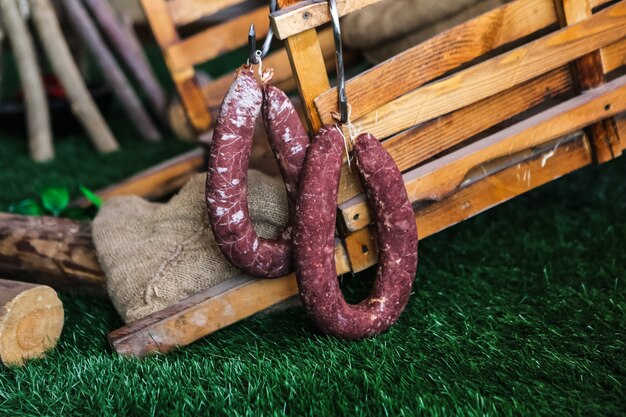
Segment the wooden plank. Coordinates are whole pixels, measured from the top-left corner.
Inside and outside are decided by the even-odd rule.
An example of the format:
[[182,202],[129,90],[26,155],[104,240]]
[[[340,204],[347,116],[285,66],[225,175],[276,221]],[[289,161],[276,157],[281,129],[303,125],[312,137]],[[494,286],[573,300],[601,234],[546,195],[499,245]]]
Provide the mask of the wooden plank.
[[[410,129],[392,137],[383,143],[401,171],[405,171],[450,148],[486,130],[547,100],[572,90],[572,79],[568,67],[561,67],[542,76],[466,107]],[[360,184],[349,177],[347,166],[344,165],[344,174],[341,179],[338,204],[342,204],[359,194],[361,190]]]
[[[492,59],[469,68],[441,81],[422,87],[387,104],[357,120],[356,125],[364,131],[383,138],[466,106],[557,68],[593,51],[610,44],[626,36],[626,2],[621,2],[582,22],[568,27]],[[401,73],[396,73],[395,77],[402,77]]]
[[[555,149],[545,150],[524,161],[516,163],[505,169],[457,191],[443,200],[435,202],[416,210],[416,221],[420,240],[426,238],[447,228],[466,220],[522,194],[590,164],[594,161],[587,139],[582,136]],[[345,238],[345,243],[354,271],[364,270],[376,264],[377,260],[376,247],[369,242],[375,242],[369,228],[365,228]]]
[[[433,200],[437,201],[454,192],[462,183],[470,170],[489,161],[536,146],[585,127],[626,110],[626,75],[549,109],[454,152],[406,173],[404,179],[409,199],[414,203]],[[367,226],[371,221],[364,196],[360,195],[339,207],[348,230],[355,231]]]
[[[307,123],[311,132],[315,133],[322,127],[322,123],[315,109],[314,101],[322,92],[326,91],[330,88],[330,84],[324,62],[324,56],[322,52],[316,30],[311,29],[293,36],[285,40],[285,46],[288,53],[292,70],[298,89],[301,98],[304,105]],[[279,7],[284,8],[289,6],[297,2],[297,0],[278,0]]]
[[[486,13],[430,39],[380,64],[348,81],[346,86],[348,97],[352,107],[352,118],[355,120],[375,110],[381,106],[419,87],[432,80],[497,48],[542,30],[556,23],[557,19],[552,0],[517,0]],[[332,123],[331,112],[337,111],[337,92],[334,88],[322,94],[314,101],[323,123]]]
[[609,73],[616,70],[621,67],[626,66],[626,38],[619,41],[604,48],[600,50],[604,70],[605,74]]
[[[118,196],[136,195],[148,199],[155,199],[164,197],[176,191],[180,188],[194,175],[204,168],[204,151],[198,148],[177,157],[173,158],[139,173],[119,183],[110,186],[96,192],[97,195],[106,200]],[[87,207],[92,204],[83,197],[75,201],[74,205],[82,207]]]
[[168,46],[177,42],[181,39],[179,36],[165,0],[140,0],[144,13],[150,24],[153,33],[157,42],[162,50]]
[[[271,84],[276,86],[284,91],[290,92],[296,90],[296,83],[292,73],[290,61],[286,49],[282,48],[267,56],[263,61],[264,68],[274,67],[274,76]],[[203,86],[203,92],[207,106],[213,111],[216,111],[220,106],[224,96],[233,81],[233,75],[229,73]],[[326,28],[319,31],[318,37],[327,72],[328,71],[334,71],[335,65],[335,56],[332,29]],[[348,53],[345,60],[350,61],[350,56]]]
[[[616,129],[614,119],[606,119],[587,127],[588,135],[590,139],[597,163],[604,163],[621,155],[622,149],[620,138]],[[582,91],[597,87],[605,82],[603,67],[600,51],[599,50],[583,56],[572,64],[572,70],[575,78],[578,91]],[[555,0],[555,4],[561,25],[566,26],[575,24],[584,21],[592,16],[592,8],[590,0]]]
[[247,35],[251,22],[255,25],[258,40],[266,36],[269,27],[268,16],[270,10],[266,7],[260,7],[249,13],[237,17],[224,23],[208,29],[172,45],[163,51],[172,72],[184,72],[189,68],[212,59],[223,53],[243,46],[247,44]]
[[[108,334],[113,351],[123,355],[144,356],[151,353],[166,353],[179,346],[187,345],[220,329],[233,324],[299,294],[294,273],[278,279],[258,279],[247,277],[236,277],[205,291],[188,298],[165,309],[129,324]],[[341,249],[342,244],[338,242],[335,250],[337,271],[338,275],[350,272],[345,250]]]
[[206,16],[209,16],[229,7],[245,2],[247,0],[169,0],[168,5],[169,11],[175,24],[180,26],[194,22]]
[[[290,37],[318,27],[331,21],[328,4],[328,1],[312,0],[306,0],[290,7],[282,8],[271,15],[271,24],[275,34],[279,39],[284,40]],[[338,12],[340,17],[359,10],[370,5],[377,3],[382,0],[336,0]]]

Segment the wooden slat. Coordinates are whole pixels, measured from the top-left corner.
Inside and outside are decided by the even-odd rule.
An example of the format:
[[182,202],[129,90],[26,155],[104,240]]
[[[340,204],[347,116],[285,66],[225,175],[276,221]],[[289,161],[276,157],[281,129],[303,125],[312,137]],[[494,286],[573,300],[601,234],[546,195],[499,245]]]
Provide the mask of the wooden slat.
[[140,0],[144,12],[150,24],[153,33],[157,42],[162,49],[170,45],[179,41],[180,39],[166,3],[165,0]]
[[254,23],[259,40],[266,36],[269,26],[268,18],[269,10],[266,6],[253,11],[201,32],[177,43],[172,45],[163,52],[172,72],[185,71],[189,68],[212,59],[223,53],[243,46],[247,44],[247,36],[250,24]]
[[[403,175],[409,198],[413,203],[432,200],[437,201],[454,192],[462,183],[470,170],[489,161],[536,146],[585,127],[626,110],[626,75],[613,81],[549,109],[539,114],[420,167]],[[360,195],[342,205],[340,209],[348,230],[359,230],[371,222],[365,199]]]
[[[282,40],[320,26],[331,21],[328,5],[328,1],[312,0],[300,1],[297,5],[282,9],[272,14],[271,19],[272,27],[277,37]],[[337,0],[337,7],[340,17],[381,1],[382,0]]]
[[619,41],[602,49],[601,50],[601,54],[604,71],[607,74],[623,66],[626,66],[626,38]]
[[[457,191],[442,201],[434,202],[416,211],[416,220],[419,238],[423,239],[479,214],[493,207],[592,163],[593,159],[587,139],[580,135],[579,138],[557,148],[542,152],[523,162],[516,163],[505,169]],[[365,228],[345,238],[345,243],[354,271],[360,271],[375,265],[377,261],[377,252],[370,228]]]
[[[568,27],[485,62],[462,71],[444,80],[425,86],[387,104],[361,118],[356,124],[361,129],[380,138],[386,138],[393,134],[466,106],[493,95],[568,63],[590,52],[615,42],[626,35],[626,2],[621,2],[578,24]],[[401,77],[402,73],[397,73],[395,77]]]
[[[597,163],[607,162],[621,155],[622,149],[619,136],[613,119],[607,119],[590,126],[587,129]],[[582,91],[597,87],[605,82],[603,67],[599,49],[581,57],[572,64],[572,70],[575,78],[578,91]],[[561,25],[566,26],[576,24],[592,16],[592,8],[590,0],[554,0]]]
[[[134,195],[149,199],[161,198],[176,191],[184,185],[194,175],[204,168],[204,153],[202,149],[198,148],[179,156],[163,162],[125,180],[96,192],[97,195],[106,200],[112,197]],[[87,207],[92,204],[83,197],[75,201],[74,204],[81,207]]]
[[[179,346],[187,345],[220,329],[242,320],[299,294],[294,273],[278,279],[257,279],[246,277],[236,277],[205,291],[188,298],[165,309],[129,324],[108,334],[113,351],[124,355],[141,356],[151,353],[166,353]],[[342,244],[338,242],[335,250],[337,271],[338,275],[350,272],[346,252],[342,248]]]
[[[330,88],[330,84],[324,63],[324,57],[320,45],[316,30],[311,29],[293,36],[285,40],[285,44],[289,57],[293,75],[294,75],[300,96],[304,105],[307,123],[311,132],[316,132],[323,126],[319,118],[315,109],[314,101],[322,92],[326,91]],[[278,0],[279,7],[284,8],[294,4],[298,0]]]
[[[296,83],[292,73],[290,62],[286,49],[279,49],[266,57],[263,61],[264,68],[274,68],[274,76],[271,83],[284,91],[290,92],[296,90]],[[233,81],[233,75],[229,73],[203,86],[203,92],[207,106],[214,111],[220,106],[224,96]],[[334,71],[335,65],[335,59],[333,35],[330,27],[319,31],[318,36],[320,45],[327,71]],[[346,58],[349,62],[351,57],[347,54]]]
[[209,16],[229,7],[245,2],[247,0],[169,0],[168,3],[169,12],[171,15],[174,22],[178,27],[195,21],[207,16]]
[[[572,80],[568,67],[562,67],[535,79],[436,119],[420,125],[394,136],[383,143],[401,171],[405,171],[450,148],[473,136],[482,132],[551,98],[572,90]],[[341,179],[338,204],[342,204],[359,194],[361,190],[360,184],[351,179],[344,165],[344,174]]]
[[[348,81],[346,86],[348,98],[352,108],[352,118],[355,120],[391,101],[460,66],[469,62],[497,48],[542,30],[556,23],[557,19],[552,0],[517,0],[486,13],[430,39],[386,61]],[[332,123],[331,113],[337,110],[337,92],[334,88],[322,94],[315,101],[316,107],[323,123]]]

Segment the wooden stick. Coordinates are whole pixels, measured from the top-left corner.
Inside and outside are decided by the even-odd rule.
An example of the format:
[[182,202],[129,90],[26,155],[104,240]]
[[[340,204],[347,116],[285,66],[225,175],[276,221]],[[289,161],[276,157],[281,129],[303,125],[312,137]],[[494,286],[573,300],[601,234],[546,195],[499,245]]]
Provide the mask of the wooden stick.
[[72,110],[88,134],[95,147],[101,152],[112,152],[118,150],[119,146],[90,95],[64,38],[50,0],[29,0],[34,24],[38,32],[39,37],[50,63],[61,83],[72,105]]
[[[607,162],[621,155],[622,149],[614,118],[610,118],[599,122],[588,127],[588,134],[592,144],[597,163]],[[573,63],[572,67],[578,91],[583,91],[600,86],[605,82],[602,60],[600,51],[594,51],[587,55],[583,56]],[[589,0],[555,0],[555,6],[558,12],[561,25],[566,26],[578,23],[592,16],[592,8]]]
[[[414,203],[441,200],[456,190],[464,181],[469,172],[482,164],[544,143],[615,115],[626,110],[626,75],[549,109],[465,147],[417,168],[405,174],[404,179],[409,198]],[[369,224],[371,220],[364,196],[360,195],[341,206],[342,217],[346,223],[348,230],[354,231],[359,230]]]
[[38,162],[48,161],[54,158],[50,120],[47,100],[32,38],[15,0],[0,0],[0,15],[13,51],[24,95],[29,136],[29,146],[31,157]]
[[16,279],[48,285],[58,290],[106,298],[105,277],[100,268],[91,236],[91,227],[89,223],[49,217],[34,217],[0,213],[0,275]]
[[[435,118],[476,102],[557,68],[593,51],[615,42],[626,36],[626,2],[620,2],[579,23],[565,28],[489,60],[469,68],[441,81],[427,85],[403,96],[373,111],[356,121],[357,126],[381,139],[421,123]],[[401,78],[401,72],[394,75]]]
[[161,140],[161,135],[149,117],[127,79],[108,48],[81,2],[74,0],[61,0],[60,2],[63,6],[70,22],[76,31],[87,45],[94,58],[102,71],[103,75],[124,108],[130,121],[145,139],[153,141]]
[[23,365],[27,359],[39,358],[47,351],[54,347],[62,331],[64,322],[64,313],[63,306],[55,291],[46,286],[28,284],[0,279],[0,360],[7,365]]
[[112,46],[122,59],[126,65],[133,77],[137,82],[146,96],[147,101],[157,117],[161,118],[165,117],[167,104],[166,96],[146,58],[144,52],[134,39],[131,29],[122,21],[111,6],[107,0],[84,0],[90,10],[93,17],[110,41]]
[[170,0],[168,3],[169,11],[176,25],[181,26],[195,21],[207,16],[212,15],[226,8],[242,3],[247,0]]

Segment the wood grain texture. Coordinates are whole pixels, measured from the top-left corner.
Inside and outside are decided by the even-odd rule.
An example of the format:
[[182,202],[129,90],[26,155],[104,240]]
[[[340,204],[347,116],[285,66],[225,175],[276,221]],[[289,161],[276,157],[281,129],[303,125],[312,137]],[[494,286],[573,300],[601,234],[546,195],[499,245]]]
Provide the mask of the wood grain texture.
[[[592,163],[593,157],[587,139],[581,135],[577,139],[539,153],[532,154],[528,159],[514,163],[508,167],[473,184],[460,189],[443,200],[432,203],[416,210],[416,221],[420,240],[424,239],[447,228],[466,220],[502,203]],[[376,247],[370,229],[364,228],[346,237],[345,244],[354,270],[363,270],[375,265],[377,261]]]
[[[282,40],[320,26],[331,21],[328,5],[327,1],[313,0],[304,0],[295,5],[281,9],[271,15],[271,25],[277,37]],[[377,3],[382,0],[336,0],[337,8],[340,17],[359,10],[370,5]]]
[[63,306],[55,291],[46,286],[35,285],[0,279],[0,362],[9,365],[23,365],[26,360],[41,357],[49,350],[55,346],[63,328],[64,322],[64,313]]
[[[439,201],[455,191],[461,184],[472,169],[489,161],[533,147],[580,129],[617,114],[626,110],[626,75],[558,105],[467,146],[419,167],[405,174],[404,179],[409,199],[414,203],[426,201]],[[371,222],[365,199],[362,194],[339,207],[349,230],[359,230]]]
[[270,10],[266,7],[260,7],[249,13],[239,16],[173,44],[164,50],[164,54],[170,69],[174,73],[187,71],[189,68],[215,58],[221,54],[243,46],[247,44],[247,35],[251,22],[256,26],[257,39],[263,39],[266,35],[269,28],[268,16]]
[[[408,50],[358,75],[347,82],[347,95],[352,107],[352,118],[355,120],[375,110],[385,104],[497,48],[540,31],[556,23],[557,19],[552,0],[516,0],[451,29]],[[334,88],[323,93],[315,100],[316,108],[323,122],[328,123],[332,121],[331,113],[337,110],[337,92]]]
[[[431,121],[422,124],[392,137],[383,143],[401,171],[405,171],[450,148],[504,121],[540,104],[545,101],[563,94],[572,90],[572,80],[568,67],[562,67],[530,81]],[[344,174],[340,183],[339,204],[343,204],[361,192],[360,184],[348,176],[347,167],[344,165]]]
[[[621,155],[622,149],[614,118],[610,118],[591,125],[587,129],[597,163],[604,163]],[[571,64],[578,91],[584,91],[602,85],[605,81],[601,54],[599,50],[583,56]],[[566,26],[575,24],[584,21],[592,16],[592,8],[590,0],[555,0],[555,4],[561,25]]]
[[229,7],[242,3],[247,0],[170,0],[167,3],[173,21],[175,25],[180,26],[191,23],[204,17],[212,15]]
[[618,69],[621,67],[626,66],[626,38],[619,41],[604,48],[600,50],[604,72],[608,74],[609,73]]
[[[121,355],[142,356],[153,353],[166,353],[179,346],[185,346],[222,328],[233,324],[297,295],[298,289],[294,273],[287,276],[275,279],[258,279],[247,277],[236,277],[205,291],[188,298],[165,309],[129,324],[109,334],[109,340],[113,350]],[[342,243],[338,241],[335,248],[337,274],[341,275],[350,271],[345,249],[342,248]]]
[[384,138],[411,127],[461,108],[498,93],[568,63],[595,50],[615,42],[626,35],[626,2],[620,2],[602,11],[583,22],[570,26],[482,63],[478,64],[441,81],[425,86],[403,96],[373,111],[355,122],[358,127],[380,138]]
[[106,297],[105,278],[100,268],[91,236],[91,227],[89,223],[49,217],[34,217],[0,213],[0,275],[8,278],[48,285],[58,290],[99,297]]
[[[285,45],[289,58],[292,70],[305,110],[305,115],[310,132],[316,133],[322,127],[322,123],[315,109],[314,101],[321,93],[330,89],[330,82],[326,72],[324,56],[321,49],[317,33],[315,29],[311,29],[293,36],[285,40]],[[278,5],[282,8],[287,7],[297,2],[297,0],[278,0]]]

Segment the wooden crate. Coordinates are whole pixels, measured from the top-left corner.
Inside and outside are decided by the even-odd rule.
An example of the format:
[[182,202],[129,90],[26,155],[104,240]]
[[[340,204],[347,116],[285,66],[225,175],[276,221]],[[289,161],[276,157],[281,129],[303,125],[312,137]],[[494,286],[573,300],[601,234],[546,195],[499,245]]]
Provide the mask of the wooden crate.
[[[626,144],[626,63],[626,0],[515,0],[418,45],[348,80],[347,91],[355,126],[378,136],[403,172],[409,197],[414,205],[419,234],[422,239],[521,194],[595,162],[604,162],[620,156]],[[166,352],[179,345],[187,344],[297,294],[294,274],[277,280],[235,279],[111,333],[112,348],[121,353],[139,355],[155,351]],[[310,128],[314,133],[325,123],[332,123],[331,112],[336,111],[336,90],[329,85],[318,27],[330,21],[327,3],[319,0],[278,0],[282,9],[271,16],[272,26],[285,45]],[[371,218],[358,181],[344,166],[338,204],[345,233],[341,237],[348,257],[341,269],[357,272],[376,264],[376,240],[370,228]],[[346,15],[380,0],[337,0],[340,15]],[[196,326],[198,314],[206,319],[208,325]]]

